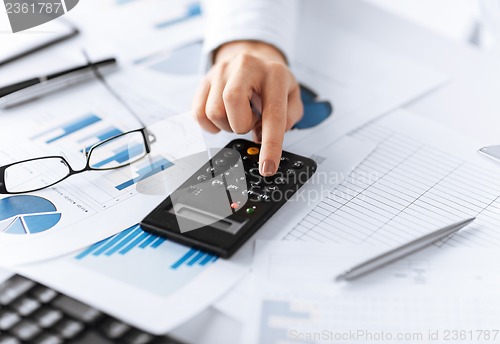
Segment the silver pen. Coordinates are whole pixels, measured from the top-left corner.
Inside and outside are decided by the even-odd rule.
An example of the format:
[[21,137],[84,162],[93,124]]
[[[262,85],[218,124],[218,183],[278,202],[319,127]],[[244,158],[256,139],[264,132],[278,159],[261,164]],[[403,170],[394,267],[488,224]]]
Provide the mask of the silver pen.
[[76,67],[45,76],[38,77],[20,82],[13,85],[6,86],[0,89],[0,109],[7,109],[40,98],[49,94],[86,81],[95,78],[93,68],[98,68],[101,73],[105,74],[117,68],[117,62],[115,58],[111,58]]
[[395,261],[424,248],[456,232],[469,224],[475,220],[475,218],[470,218],[434,231],[401,246],[395,248],[389,251],[378,255],[349,269],[335,278],[336,281],[340,281],[344,280],[349,281],[359,277]]

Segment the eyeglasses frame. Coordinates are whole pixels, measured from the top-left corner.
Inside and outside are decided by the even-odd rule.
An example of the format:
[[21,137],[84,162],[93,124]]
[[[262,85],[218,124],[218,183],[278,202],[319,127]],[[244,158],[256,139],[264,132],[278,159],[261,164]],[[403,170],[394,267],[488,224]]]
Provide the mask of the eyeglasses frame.
[[[0,194],[20,194],[39,191],[50,187],[63,181],[71,176],[88,171],[104,171],[117,169],[128,166],[140,160],[146,156],[151,152],[151,144],[155,142],[156,140],[155,136],[148,131],[146,127],[137,129],[122,133],[92,145],[89,150],[84,152],[86,159],[86,166],[80,170],[74,170],[64,156],[47,156],[28,159],[12,163],[4,166],[0,166]],[[55,158],[60,159],[65,163],[69,170],[69,173],[63,178],[49,185],[40,188],[27,191],[17,192],[9,192],[5,184],[5,171],[11,166],[32,161],[48,159],[53,159]],[[100,146],[118,138],[136,132],[140,132],[143,138],[146,152],[143,156],[135,160],[119,166],[106,168],[92,168],[90,165],[90,158],[93,151]]]

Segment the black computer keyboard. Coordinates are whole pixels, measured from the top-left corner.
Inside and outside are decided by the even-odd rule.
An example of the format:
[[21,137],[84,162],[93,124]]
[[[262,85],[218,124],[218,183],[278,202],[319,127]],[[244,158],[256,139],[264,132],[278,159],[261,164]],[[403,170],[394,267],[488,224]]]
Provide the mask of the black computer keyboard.
[[62,294],[52,289],[21,276],[15,275],[8,280],[0,284],[0,344],[15,344],[19,343],[42,344],[57,344],[61,343],[82,344],[107,344],[111,343],[130,344],[180,344],[180,342],[171,338],[163,336],[155,336],[140,330],[81,302]]

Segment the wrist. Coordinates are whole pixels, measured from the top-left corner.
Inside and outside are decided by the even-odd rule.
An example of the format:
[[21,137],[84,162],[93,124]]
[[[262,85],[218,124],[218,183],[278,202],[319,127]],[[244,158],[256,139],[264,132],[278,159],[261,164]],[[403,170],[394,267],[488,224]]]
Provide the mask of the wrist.
[[240,55],[245,54],[257,57],[265,60],[269,62],[275,62],[285,64],[287,64],[286,58],[280,50],[270,44],[258,41],[232,41],[234,42],[229,42],[222,45],[214,52],[214,63],[229,61]]

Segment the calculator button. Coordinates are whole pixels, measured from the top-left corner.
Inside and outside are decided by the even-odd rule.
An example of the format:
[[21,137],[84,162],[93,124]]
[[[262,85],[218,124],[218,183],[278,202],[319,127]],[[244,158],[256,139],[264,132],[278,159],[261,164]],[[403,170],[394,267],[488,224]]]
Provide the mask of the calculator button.
[[289,162],[289,158],[287,157],[281,157],[280,161],[280,165],[284,165],[288,163]]
[[46,287],[42,285],[36,285],[30,292],[32,296],[40,302],[45,304],[50,302],[58,296],[58,293],[54,290]]
[[214,173],[216,169],[213,167],[210,166],[206,168],[206,172],[209,173]]
[[58,323],[53,329],[56,333],[57,334],[66,339],[72,339],[78,335],[83,331],[84,327],[85,326],[81,323],[73,320],[66,319],[64,319]]
[[11,335],[5,334],[0,333],[0,344],[21,344],[21,341]]
[[212,181],[212,186],[219,187],[224,185],[224,182],[221,180],[217,179]]
[[299,169],[303,167],[304,165],[305,164],[301,161],[297,161],[293,163],[292,166],[295,169]]
[[289,176],[294,174],[295,172],[295,170],[293,169],[287,169],[285,172],[286,175]]
[[262,178],[258,178],[256,179],[250,180],[250,185],[253,186],[260,186],[263,182]]
[[23,277],[18,275],[16,275],[0,286],[0,305],[5,306],[9,304],[14,300],[32,288],[36,283]]
[[255,155],[259,154],[259,148],[255,147],[251,147],[247,149],[247,154],[251,155]]
[[269,193],[271,193],[278,190],[279,188],[275,185],[272,185],[264,187],[264,192]]
[[283,177],[279,177],[277,178],[276,178],[274,182],[279,185],[287,184],[288,182],[289,181],[285,178]]
[[225,152],[224,150],[223,156],[226,158],[233,158],[237,156],[237,152],[236,152],[232,150],[226,150]]
[[63,315],[61,311],[53,309],[54,308],[44,308],[36,313],[33,317],[33,318],[41,328],[46,328],[44,329],[50,328],[53,326],[63,318]]
[[25,317],[30,315],[35,311],[39,309],[41,305],[38,301],[30,297],[23,297],[23,298],[16,300],[10,307],[20,315]]
[[255,212],[255,208],[251,207],[253,208],[247,208],[246,211],[247,214],[253,214]]
[[232,147],[237,150],[243,150],[245,147],[245,145],[241,143],[234,143]]
[[231,184],[233,185],[229,185],[227,188],[227,190],[235,190],[235,191],[239,189],[239,187],[235,185]]
[[203,174],[201,176],[200,174],[197,178],[198,181],[202,182],[207,180],[208,178],[209,177]]
[[0,308],[0,331],[6,331],[10,329],[14,326],[21,321],[21,317],[16,313],[13,312],[9,310],[3,309]]
[[29,320],[24,320],[17,325],[17,326],[12,329],[11,330],[12,335],[13,334],[20,339],[24,341],[29,341],[31,340],[41,332],[41,329],[33,322]]
[[63,340],[59,337],[53,334],[46,333],[42,333],[42,334],[32,341],[32,344],[63,344]]
[[224,159],[216,159],[215,161],[215,165],[218,166],[226,166],[228,164],[226,160]]
[[257,168],[252,168],[249,171],[248,170],[249,174],[256,177],[260,177],[259,169]]

